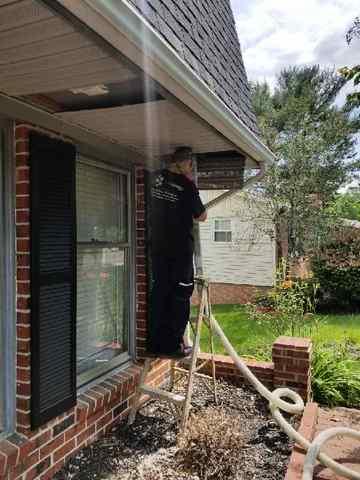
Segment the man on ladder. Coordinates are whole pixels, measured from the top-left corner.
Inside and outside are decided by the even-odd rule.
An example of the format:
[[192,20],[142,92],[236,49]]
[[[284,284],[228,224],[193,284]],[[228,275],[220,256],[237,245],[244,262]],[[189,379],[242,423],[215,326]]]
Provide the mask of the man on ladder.
[[194,250],[193,221],[205,221],[207,217],[206,210],[200,198],[198,189],[191,178],[193,165],[192,150],[188,147],[179,147],[171,157],[167,168],[157,172],[153,176],[151,186],[150,240],[151,250],[153,284],[151,298],[151,312],[148,336],[148,356],[172,358],[182,358],[191,355],[191,347],[186,347],[183,341],[183,337],[190,313],[190,300],[194,287],[193,256]]

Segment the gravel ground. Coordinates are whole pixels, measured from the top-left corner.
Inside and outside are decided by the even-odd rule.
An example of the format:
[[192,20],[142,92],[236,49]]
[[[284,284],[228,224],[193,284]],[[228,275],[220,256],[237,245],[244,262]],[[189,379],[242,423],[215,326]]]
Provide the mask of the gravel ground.
[[[202,480],[207,477],[200,478],[194,473],[184,471],[179,463],[176,442],[176,425],[173,409],[166,403],[156,401],[148,403],[138,414],[135,423],[129,428],[124,422],[114,428],[109,435],[96,442],[91,446],[83,449],[53,478],[60,480]],[[202,380],[196,380],[193,398],[192,421],[196,421],[196,414],[209,407],[217,409],[232,418],[236,415],[241,421],[232,423],[241,426],[242,446],[239,456],[239,465],[233,480],[283,480],[291,451],[291,444],[285,434],[281,432],[270,416],[266,402],[249,387],[235,387],[223,382],[218,382],[218,392],[219,404],[215,406],[212,394]],[[180,385],[176,390],[180,391],[184,388]],[[225,477],[217,477],[221,480]]]

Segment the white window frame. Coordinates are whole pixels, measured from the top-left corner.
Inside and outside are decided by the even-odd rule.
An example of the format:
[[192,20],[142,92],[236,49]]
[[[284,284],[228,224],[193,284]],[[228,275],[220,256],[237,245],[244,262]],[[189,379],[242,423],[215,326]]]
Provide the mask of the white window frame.
[[0,437],[13,432],[15,427],[16,395],[16,372],[15,368],[16,352],[16,307],[15,294],[16,290],[15,277],[15,204],[14,200],[15,192],[15,166],[13,150],[13,122],[0,117],[0,131],[1,135],[0,148],[0,243],[2,247],[0,253],[0,348],[1,362],[4,367],[0,373],[1,390],[2,394],[0,400]]
[[[213,228],[213,241],[217,244],[228,244],[232,243],[233,239],[233,229],[232,231],[233,224],[232,219],[227,217],[218,217],[214,219]],[[217,222],[221,222],[219,221],[228,221],[230,224],[230,228],[226,230],[223,230],[217,229]],[[230,233],[231,239],[229,240],[217,240],[216,237],[216,233]]]
[[127,180],[127,201],[128,205],[127,220],[128,235],[125,242],[118,242],[117,247],[125,249],[125,255],[128,268],[127,277],[127,281],[129,292],[129,302],[127,310],[128,334],[128,350],[122,353],[104,365],[99,365],[96,369],[92,369],[87,372],[77,375],[77,386],[79,393],[94,383],[99,381],[99,378],[108,375],[109,372],[119,368],[125,368],[133,357],[135,349],[135,328],[134,324],[135,312],[135,296],[131,293],[135,291],[135,261],[133,243],[133,234],[134,230],[131,213],[134,203],[132,200],[134,188],[133,186],[132,173],[130,170],[120,168],[117,165],[111,164],[80,154],[77,158],[77,164],[79,163],[120,174],[126,176]]

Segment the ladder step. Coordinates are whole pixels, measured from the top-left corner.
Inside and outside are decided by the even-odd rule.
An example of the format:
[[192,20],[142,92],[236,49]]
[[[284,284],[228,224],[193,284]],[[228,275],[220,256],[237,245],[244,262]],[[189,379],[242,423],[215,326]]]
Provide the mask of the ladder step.
[[142,385],[139,390],[143,393],[155,398],[172,402],[176,404],[181,404],[185,401],[185,397],[181,395],[172,393],[173,392],[168,392],[164,390],[159,389]]

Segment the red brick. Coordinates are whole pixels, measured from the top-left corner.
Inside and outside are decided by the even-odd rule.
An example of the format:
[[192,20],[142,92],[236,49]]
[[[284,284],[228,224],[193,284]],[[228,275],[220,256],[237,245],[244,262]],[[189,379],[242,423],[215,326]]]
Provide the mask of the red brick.
[[25,154],[17,154],[16,157],[16,167],[21,167],[28,166],[29,164],[29,155],[24,153]]
[[108,403],[110,400],[110,392],[104,388],[98,385],[93,387],[92,386],[92,391],[93,390],[102,395],[104,400],[104,404]]
[[16,408],[23,411],[30,411],[30,407],[31,403],[30,398],[25,398],[17,397],[16,400]]
[[27,383],[17,382],[16,389],[17,395],[26,396],[30,396],[31,394],[31,387],[30,383]]
[[40,458],[42,459],[47,456],[49,455],[57,449],[62,445],[63,445],[65,441],[65,437],[64,433],[63,433],[45,445],[41,448],[40,449]]
[[15,130],[15,136],[17,141],[22,140],[27,140],[29,136],[29,131],[30,131],[29,127],[22,124],[17,124]]
[[28,153],[29,149],[29,144],[28,139],[19,139],[16,143],[16,154],[23,153]]
[[68,430],[65,433],[65,440],[66,442],[73,438],[81,432],[85,427],[85,423],[79,423],[81,424],[76,424]]
[[17,352],[22,353],[30,353],[31,344],[30,343],[30,339],[28,340],[17,339]]
[[[318,408],[317,404],[313,403],[308,403],[305,407],[299,429],[299,433],[310,442],[313,440],[317,421],[318,413]],[[290,458],[286,475],[284,480],[301,480],[303,471],[303,466],[305,458],[306,452],[301,448],[296,445],[294,448]]]
[[30,237],[30,226],[28,225],[18,225],[16,228],[16,233],[17,239],[29,239]]
[[76,423],[84,422],[86,418],[88,409],[88,405],[85,406],[79,405],[80,402],[78,402],[78,405],[76,408],[76,414],[75,418]]
[[17,210],[16,213],[16,223],[18,224],[25,223],[29,223],[30,219],[30,214],[29,210]]
[[98,431],[100,430],[112,420],[112,412],[109,412],[109,413],[102,417],[96,424],[96,431]]
[[79,434],[76,438],[77,446],[79,446],[86,440],[90,437],[95,434],[95,424],[93,424],[93,425],[89,427],[84,431]]
[[30,339],[30,325],[25,325],[27,326],[18,326],[16,327],[17,333],[17,338],[23,340]]
[[17,263],[18,267],[29,267],[30,265],[30,255],[28,254],[17,254]]
[[60,460],[60,461],[54,464],[50,469],[45,472],[40,476],[40,480],[51,480],[58,471],[65,465],[65,461],[64,460]]
[[17,294],[20,295],[29,295],[30,293],[30,282],[26,281],[28,282],[17,282]]
[[32,480],[37,479],[39,475],[49,468],[51,464],[51,460],[50,457],[48,457],[35,466],[30,470],[28,472],[25,476],[25,480]]
[[16,184],[16,195],[24,195],[29,194],[30,190],[30,186],[29,182],[22,182]]
[[24,253],[25,251],[25,253],[30,251],[30,240],[28,239],[19,239],[21,240],[17,240],[17,252]]
[[16,421],[17,425],[21,425],[27,427],[31,425],[30,413],[25,413],[21,411],[17,411],[16,414]]
[[29,195],[26,195],[22,196],[17,196],[16,199],[16,209],[29,209],[30,207],[30,197]]
[[30,297],[18,297],[17,300],[17,309],[22,310],[28,310],[30,305]]
[[22,367],[30,367],[31,365],[31,356],[23,353],[18,353],[17,356],[17,366]]
[[73,450],[74,450],[76,445],[75,443],[75,439],[73,439],[67,443],[62,447],[55,451],[53,455],[53,459],[55,463]]
[[[271,287],[255,287],[255,286],[240,284],[242,285],[223,283],[211,283],[211,291],[212,303],[217,304],[245,304],[249,302],[253,301],[257,294],[261,293],[265,293],[269,291]],[[199,303],[197,293],[195,290],[192,300],[192,304],[196,305]]]
[[17,324],[26,325],[30,324],[30,320],[31,316],[30,313],[24,312],[17,312]]
[[79,399],[88,406],[87,413],[88,411],[88,415],[90,415],[94,412],[96,407],[96,403],[95,400],[87,396],[86,393],[80,396]]
[[30,269],[28,268],[17,268],[17,280],[22,281],[26,281],[30,280]]
[[104,399],[103,395],[98,392],[97,391],[92,389],[88,389],[86,392],[86,396],[90,397],[92,399],[96,402],[95,406],[95,410],[99,410],[98,409],[103,407],[104,405]]
[[15,369],[18,371],[16,373],[17,377],[17,381],[25,382],[29,382],[30,380],[30,369],[20,368]]
[[5,454],[3,454],[0,450],[0,477],[4,475],[5,475],[6,467],[7,458]]
[[29,182],[30,176],[30,172],[29,167],[25,167],[27,168],[17,168],[16,171],[16,182]]
[[19,459],[20,448],[6,440],[2,440],[1,442],[0,440],[0,452],[7,458],[6,467],[7,465],[6,469],[9,466],[15,466]]

